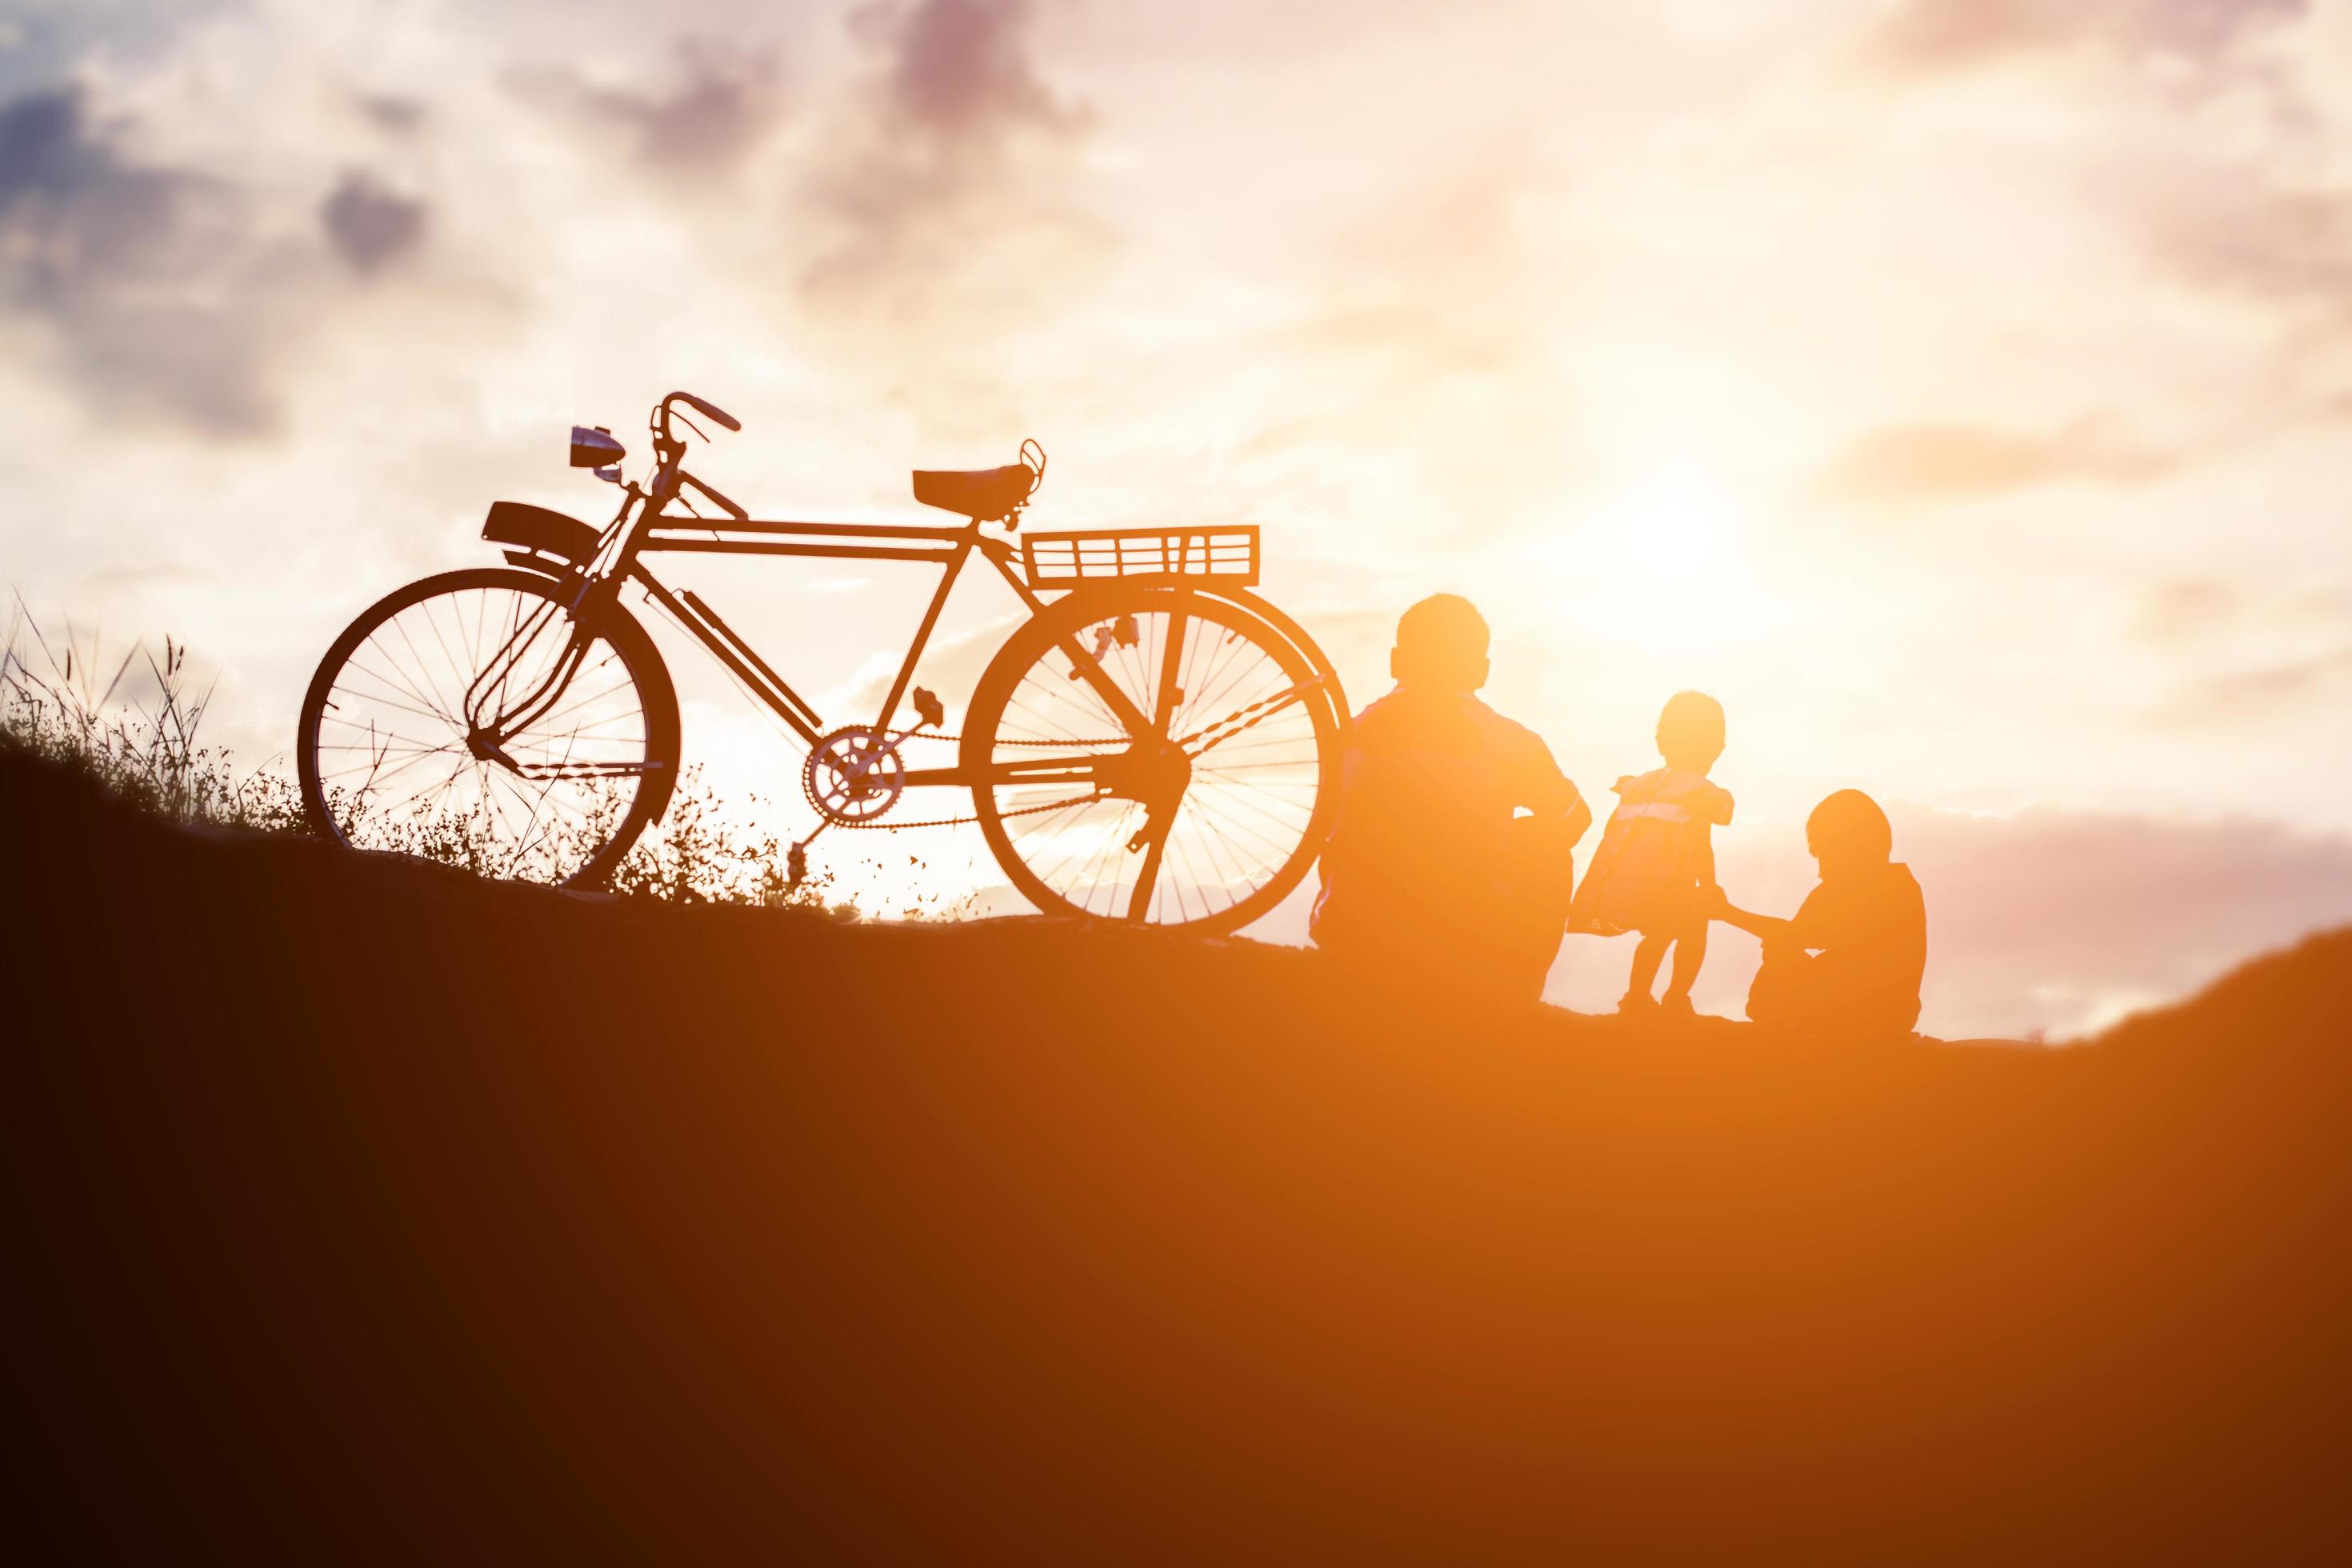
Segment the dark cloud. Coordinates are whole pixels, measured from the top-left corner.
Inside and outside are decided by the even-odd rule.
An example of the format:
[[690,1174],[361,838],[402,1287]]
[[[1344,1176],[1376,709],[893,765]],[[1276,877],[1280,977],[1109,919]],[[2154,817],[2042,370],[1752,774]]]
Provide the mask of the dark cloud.
[[[1054,92],[1038,73],[1030,50],[1032,11],[1024,0],[921,0],[866,6],[851,16],[853,34],[880,55],[884,69],[840,142],[842,152],[818,180],[817,197],[833,220],[833,242],[803,280],[811,292],[926,314],[970,293],[990,307],[1008,307],[1024,285],[1051,290],[1050,271],[1098,243],[1100,226],[1069,194],[1077,169],[1070,154],[1092,122],[1087,110]],[[975,288],[972,279],[991,251],[1009,265]]]
[[69,85],[34,92],[0,105],[0,305],[46,327],[59,352],[59,374],[108,412],[132,416],[163,416],[213,432],[247,433],[267,425],[271,409],[263,382],[268,301],[235,271],[245,254],[241,212],[233,191],[194,173],[146,163],[126,149],[125,126],[94,118],[82,88]]
[[1872,63],[1897,74],[1924,75],[1962,70],[2008,58],[2087,45],[2132,57],[2162,55],[2209,61],[2223,54],[2242,37],[2305,14],[2309,0],[1906,0],[1876,23],[1865,40],[1865,54]]
[[353,101],[362,117],[379,129],[395,136],[407,136],[421,129],[429,117],[426,106],[418,100],[394,95],[361,94]]
[[2198,987],[2244,958],[2352,918],[2352,840],[2250,821],[2184,823],[2047,808],[1996,818],[1897,808],[1897,857],[1911,864],[1927,893],[1932,927],[1928,1001],[1966,998],[1970,1031],[2080,1027],[2104,995],[2170,996]]
[[357,272],[373,274],[415,250],[423,243],[427,221],[425,203],[391,192],[366,173],[348,173],[320,205],[320,219],[334,251]]
[[0,0],[0,99],[28,90],[45,90],[68,77],[94,56],[101,56],[117,67],[143,64],[171,51],[187,29],[248,0]]
[[1927,424],[1885,426],[1864,433],[1832,458],[1816,477],[1812,489],[1819,499],[1869,510],[1986,500],[2056,483],[2132,484],[2158,479],[2175,466],[2172,459],[2124,446],[2106,434],[2101,421],[2084,421],[2050,436],[1972,426]]
[[566,69],[538,70],[515,77],[515,89],[526,98],[586,122],[622,132],[639,163],[655,173],[699,180],[722,176],[740,165],[782,120],[783,110],[776,87],[780,72],[773,50],[730,48],[689,40],[677,47],[676,80],[665,89],[652,92],[595,84]]
[[116,150],[112,129],[92,124],[80,89],[64,88],[25,96],[0,106],[0,231],[10,283],[21,298],[57,299],[85,279],[133,267],[169,234],[182,199],[193,183],[180,174],[133,165]]
[[853,30],[892,55],[887,101],[903,126],[940,138],[997,138],[1014,130],[1069,131],[1083,123],[1085,116],[1055,97],[1040,79],[1029,56],[1027,41],[1030,10],[1027,0],[919,0],[914,5],[875,5],[862,9],[852,17]]

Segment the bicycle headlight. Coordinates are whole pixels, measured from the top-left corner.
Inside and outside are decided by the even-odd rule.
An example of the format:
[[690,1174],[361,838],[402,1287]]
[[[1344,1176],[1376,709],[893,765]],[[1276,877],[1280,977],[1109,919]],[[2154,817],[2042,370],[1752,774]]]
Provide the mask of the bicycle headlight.
[[574,425],[571,430],[571,467],[590,468],[598,479],[616,483],[621,481],[620,464],[626,456],[625,446],[613,437],[607,427],[584,427]]

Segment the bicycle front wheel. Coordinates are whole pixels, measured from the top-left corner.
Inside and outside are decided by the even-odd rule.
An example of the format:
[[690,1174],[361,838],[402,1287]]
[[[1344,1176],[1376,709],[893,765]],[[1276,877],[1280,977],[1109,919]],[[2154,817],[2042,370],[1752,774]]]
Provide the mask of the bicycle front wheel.
[[1013,886],[1045,913],[1130,921],[1210,933],[1234,931],[1268,912],[1298,885],[1328,837],[1338,799],[1341,720],[1331,684],[1286,637],[1242,605],[1188,590],[1105,587],[1073,594],[1017,630],[983,674],[965,731],[961,767],[972,783],[979,823],[995,858]]
[[639,624],[614,606],[580,620],[565,606],[571,590],[530,571],[485,567],[436,575],[396,591],[364,612],[329,649],[307,693],[299,727],[298,763],[305,806],[315,829],[352,847],[409,853],[493,876],[582,888],[600,885],[645,827],[664,810],[677,777],[680,735],[675,694],[655,647]]

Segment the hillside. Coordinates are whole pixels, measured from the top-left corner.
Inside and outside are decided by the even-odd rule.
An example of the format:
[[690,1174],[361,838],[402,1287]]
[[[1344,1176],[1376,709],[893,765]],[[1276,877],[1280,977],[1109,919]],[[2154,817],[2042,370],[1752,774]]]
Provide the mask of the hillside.
[[1346,995],[1307,952],[1010,921],[956,927],[844,926],[804,915],[594,901],[333,852],[304,840],[194,835],[126,815],[60,774],[0,757],[0,849],[9,868],[5,1211],[14,1323],[5,1352],[13,1513],[58,1556],[404,1557],[1494,1561],[2284,1560],[2352,1546],[2335,1493],[2352,1384],[2344,1342],[2352,931],[2252,964],[2201,997],[2071,1051],[1787,1042],[1724,1022],[1654,1032],[1533,1007],[1480,1014],[1446,998]]

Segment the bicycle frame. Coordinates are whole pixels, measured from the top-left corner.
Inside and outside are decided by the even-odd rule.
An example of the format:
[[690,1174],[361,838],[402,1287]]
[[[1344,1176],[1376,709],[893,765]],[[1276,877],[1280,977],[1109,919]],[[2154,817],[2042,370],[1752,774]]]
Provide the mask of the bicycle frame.
[[[656,553],[755,555],[928,563],[942,567],[941,576],[871,728],[887,733],[950,594],[975,552],[987,561],[1034,616],[1047,605],[1014,565],[1017,551],[1010,540],[988,535],[981,520],[939,525],[719,519],[668,514],[667,506],[688,482],[708,493],[677,462],[683,443],[664,443],[662,463],[648,491],[634,487],[590,559],[578,563],[582,584],[572,604],[576,611],[598,593],[617,595],[624,584],[634,584],[689,633],[760,701],[807,743],[817,744],[829,728],[812,704],[694,591],[675,592],[656,576],[644,558]],[[1152,722],[1081,644],[1066,637],[1062,645],[1077,672],[1134,737],[1150,735]],[[572,668],[562,662],[547,680],[485,728],[493,746],[509,723],[547,704]],[[1076,770],[1095,778],[1095,759],[1042,758],[1000,764],[1003,771],[1044,782]],[[973,781],[959,767],[909,770],[906,786],[967,785]]]

